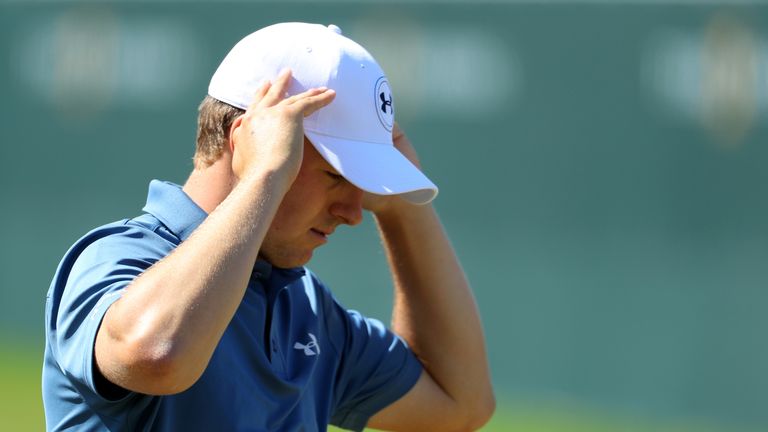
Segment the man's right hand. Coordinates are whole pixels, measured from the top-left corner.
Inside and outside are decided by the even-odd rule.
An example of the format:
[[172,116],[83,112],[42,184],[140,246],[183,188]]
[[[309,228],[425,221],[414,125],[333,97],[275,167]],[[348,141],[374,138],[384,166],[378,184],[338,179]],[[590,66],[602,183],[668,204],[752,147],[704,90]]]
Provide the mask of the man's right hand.
[[285,181],[286,190],[291,185],[299,170],[303,156],[303,119],[331,102],[335,96],[335,91],[323,87],[311,89],[299,94],[285,98],[285,95],[292,79],[290,70],[284,69],[273,83],[265,82],[256,91],[253,101],[244,114],[234,121],[230,133],[230,144],[233,155],[233,171],[239,180],[253,171],[276,173]]

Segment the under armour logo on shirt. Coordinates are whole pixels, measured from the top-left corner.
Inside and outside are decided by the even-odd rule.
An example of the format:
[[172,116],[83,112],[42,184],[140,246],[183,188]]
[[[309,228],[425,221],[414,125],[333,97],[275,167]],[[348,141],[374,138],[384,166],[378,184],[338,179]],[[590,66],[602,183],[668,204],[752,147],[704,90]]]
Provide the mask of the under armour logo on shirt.
[[311,340],[306,344],[307,345],[297,342],[294,345],[294,349],[302,350],[306,356],[314,356],[320,354],[320,350],[316,337],[311,333],[307,333]]

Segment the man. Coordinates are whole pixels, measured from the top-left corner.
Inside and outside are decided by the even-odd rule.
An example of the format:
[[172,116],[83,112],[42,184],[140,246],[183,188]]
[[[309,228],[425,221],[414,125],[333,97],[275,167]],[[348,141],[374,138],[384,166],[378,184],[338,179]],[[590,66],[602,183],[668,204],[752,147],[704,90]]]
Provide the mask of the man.
[[[437,188],[420,172],[414,149],[394,122],[393,99],[383,72],[369,54],[334,26],[290,23],[271,26],[250,35],[235,45],[213,76],[206,99],[201,104],[195,167],[184,187],[152,181],[144,215],[104,226],[86,235],[69,250],[59,266],[47,298],[43,394],[48,430],[224,430],[295,431],[324,430],[329,423],[355,430],[369,427],[393,430],[476,430],[490,418],[494,405],[481,326],[472,293],[433,208],[429,204]],[[396,285],[392,329],[341,307],[322,283],[303,266],[340,224],[357,225],[364,209],[374,213]]]

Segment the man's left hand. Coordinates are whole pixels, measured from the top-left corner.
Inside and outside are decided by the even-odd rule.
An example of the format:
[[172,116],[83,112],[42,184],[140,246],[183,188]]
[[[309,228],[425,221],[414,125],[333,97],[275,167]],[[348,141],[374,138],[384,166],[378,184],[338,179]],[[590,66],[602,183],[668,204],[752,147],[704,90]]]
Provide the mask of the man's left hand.
[[[414,205],[403,199],[398,195],[381,195],[365,192],[363,200],[363,208],[377,215],[382,215],[386,213],[390,213],[400,211]],[[421,170],[419,159],[413,146],[408,138],[396,122],[393,128],[393,141],[395,148],[399,151],[412,163]]]

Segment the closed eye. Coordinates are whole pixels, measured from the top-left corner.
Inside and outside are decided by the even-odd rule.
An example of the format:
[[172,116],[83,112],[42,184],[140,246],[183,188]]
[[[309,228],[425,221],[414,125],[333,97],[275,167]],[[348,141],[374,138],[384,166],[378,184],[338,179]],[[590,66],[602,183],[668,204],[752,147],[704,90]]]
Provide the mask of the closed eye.
[[337,173],[329,171],[326,171],[326,174],[332,179],[337,182],[344,180],[344,177],[341,175]]

